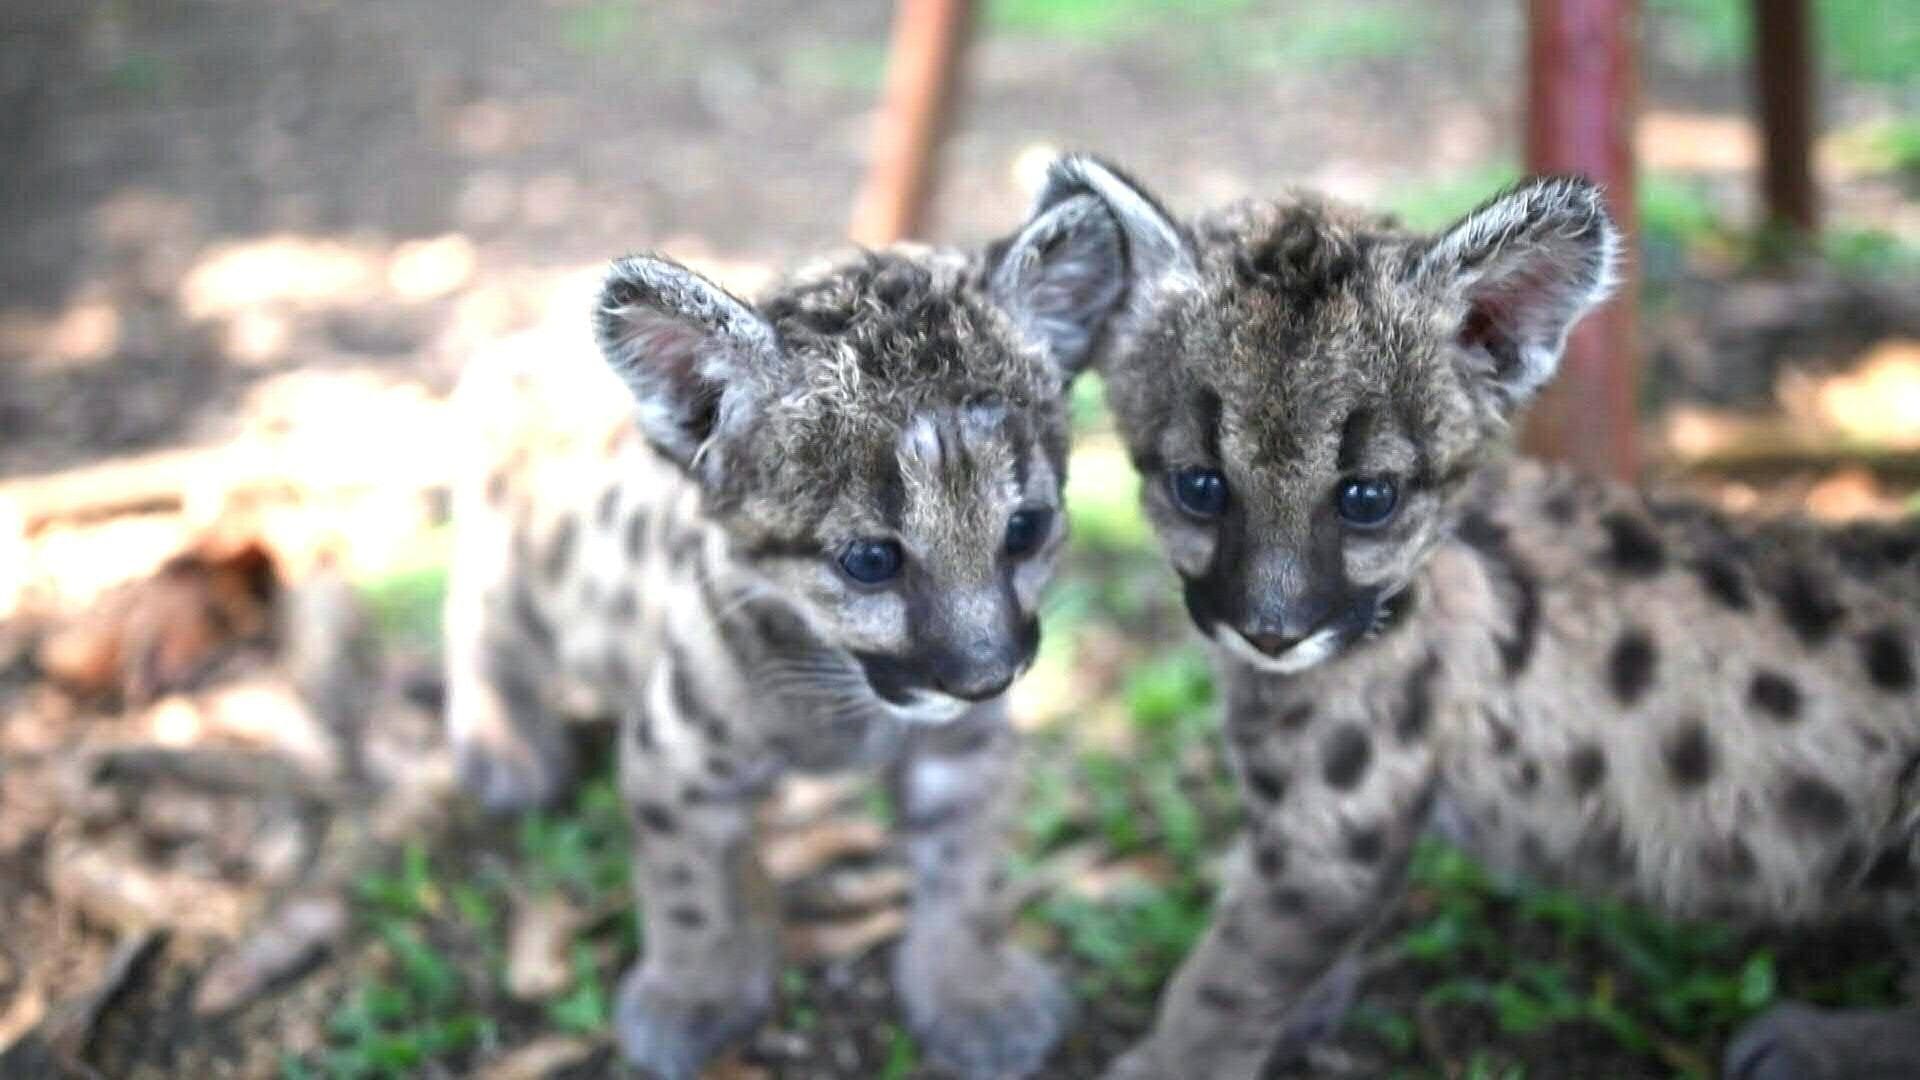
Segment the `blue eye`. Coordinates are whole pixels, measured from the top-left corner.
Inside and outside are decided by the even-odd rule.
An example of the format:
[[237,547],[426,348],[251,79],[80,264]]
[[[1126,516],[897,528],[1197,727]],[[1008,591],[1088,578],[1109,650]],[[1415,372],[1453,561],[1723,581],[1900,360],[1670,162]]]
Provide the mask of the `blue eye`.
[[1391,516],[1397,505],[1397,491],[1389,480],[1374,478],[1348,478],[1340,483],[1336,491],[1336,509],[1340,517],[1349,524],[1360,527],[1370,527],[1382,524]]
[[873,540],[863,539],[850,542],[843,550],[838,561],[841,570],[855,581],[864,584],[878,584],[897,576],[904,562],[904,554],[899,544],[891,540]]
[[1213,518],[1225,513],[1228,502],[1228,489],[1226,479],[1218,470],[1197,466],[1190,466],[1179,470],[1172,475],[1171,484],[1175,500],[1183,510],[1198,517]]
[[1016,511],[1009,519],[1004,538],[1004,551],[1010,558],[1022,558],[1035,552],[1048,535],[1052,517],[1051,510],[1042,508]]

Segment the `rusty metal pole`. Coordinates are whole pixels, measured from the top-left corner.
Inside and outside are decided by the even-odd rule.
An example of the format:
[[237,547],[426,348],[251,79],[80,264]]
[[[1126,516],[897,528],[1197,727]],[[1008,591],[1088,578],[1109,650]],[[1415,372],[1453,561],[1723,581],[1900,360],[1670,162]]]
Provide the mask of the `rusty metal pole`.
[[1770,225],[1785,228],[1801,242],[1812,238],[1818,227],[1817,193],[1811,169],[1811,147],[1814,129],[1814,58],[1807,0],[1753,0],[1754,64],[1755,90],[1764,142],[1762,189]]
[[[1526,163],[1530,171],[1581,173],[1605,186],[1610,209],[1629,238],[1625,248],[1630,257],[1637,249],[1632,131],[1637,101],[1636,42],[1639,0],[1530,0]],[[1627,479],[1638,470],[1636,396],[1637,378],[1635,266],[1629,257],[1617,296],[1573,331],[1560,374],[1530,410],[1522,443],[1530,454],[1572,462],[1591,473]]]
[[850,231],[855,243],[876,247],[920,233],[931,193],[934,162],[945,129],[973,11],[972,0],[898,0],[890,45],[884,96],[875,131],[872,160],[856,201]]

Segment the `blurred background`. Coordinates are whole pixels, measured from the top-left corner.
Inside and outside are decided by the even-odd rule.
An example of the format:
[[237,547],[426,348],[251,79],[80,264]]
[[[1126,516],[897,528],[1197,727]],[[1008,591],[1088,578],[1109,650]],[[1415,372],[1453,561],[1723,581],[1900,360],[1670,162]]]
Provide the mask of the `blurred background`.
[[[448,390],[465,360],[488,349],[588,362],[582,288],[610,254],[656,248],[751,293],[784,264],[842,244],[875,165],[894,7],[879,0],[665,3],[642,0],[116,0],[45,0],[0,11],[0,669],[0,1076],[598,1076],[616,1072],[606,1031],[612,980],[635,952],[623,825],[598,727],[582,733],[602,764],[563,811],[488,821],[457,797],[437,724],[437,624],[447,538]],[[1639,219],[1633,306],[1600,352],[1630,408],[1604,414],[1650,473],[1738,510],[1849,519],[1907,515],[1920,480],[1920,1],[1825,0],[1807,5],[1812,128],[1803,159],[1819,203],[1817,231],[1769,216],[1755,86],[1779,85],[1748,0],[1641,0],[1630,78],[1602,103],[1635,162],[1618,191]],[[862,226],[967,242],[1014,227],[1037,169],[1057,149],[1093,149],[1131,168],[1180,212],[1303,184],[1439,227],[1521,172],[1528,158],[1529,7],[1516,0],[988,0],[975,6],[920,219]],[[1091,1076],[1146,1025],[1156,987],[1205,923],[1217,858],[1238,814],[1219,762],[1209,674],[1134,505],[1135,482],[1089,377],[1075,389],[1074,558],[1050,605],[1043,663],[1015,692],[1032,743],[1014,868],[1024,937],[1064,962],[1084,1014],[1049,1075]],[[1422,849],[1407,910],[1374,951],[1372,988],[1336,1039],[1304,1067],[1322,1076],[1706,1076],[1733,1027],[1783,994],[1833,1003],[1894,999],[1890,943],[1864,929],[1793,943],[1649,916],[1486,875],[1454,851]],[[799,783],[769,810],[768,860],[789,887],[792,956],[775,1020],[715,1076],[923,1077],[883,979],[905,881],[881,842],[886,800],[857,780]]]

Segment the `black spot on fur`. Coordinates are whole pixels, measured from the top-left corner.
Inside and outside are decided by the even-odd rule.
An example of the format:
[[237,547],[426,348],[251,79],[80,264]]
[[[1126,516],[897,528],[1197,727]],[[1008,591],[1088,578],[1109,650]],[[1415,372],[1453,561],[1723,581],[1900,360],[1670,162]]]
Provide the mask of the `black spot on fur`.
[[1371,760],[1372,750],[1367,734],[1357,724],[1345,723],[1334,729],[1322,745],[1323,776],[1328,784],[1338,790],[1349,790],[1358,785],[1364,777]]
[[1281,728],[1292,731],[1296,731],[1305,727],[1313,717],[1313,706],[1309,703],[1300,703],[1290,707],[1281,713],[1277,722]]
[[571,564],[578,537],[578,522],[569,515],[561,521],[550,542],[543,563],[543,573],[548,581],[558,581]]
[[1905,792],[1913,782],[1916,776],[1920,774],[1920,752],[1915,752],[1908,755],[1895,779],[1895,789]]
[[1356,862],[1369,865],[1378,862],[1384,854],[1386,845],[1384,832],[1378,826],[1353,830],[1346,838],[1346,852],[1349,858]]
[[707,916],[698,908],[691,905],[675,905],[668,908],[666,914],[669,921],[680,928],[691,930],[706,927],[708,921]]
[[1577,513],[1577,504],[1572,492],[1565,490],[1558,490],[1543,500],[1542,508],[1544,513],[1549,520],[1558,525],[1565,526],[1573,522]]
[[602,529],[610,528],[617,513],[620,491],[620,486],[617,482],[608,486],[599,499],[596,510],[596,523]]
[[1745,579],[1736,564],[1726,558],[1707,554],[1694,562],[1693,568],[1707,594],[1724,606],[1732,610],[1745,611],[1751,608],[1751,599]]
[[629,562],[638,562],[644,554],[648,517],[644,507],[635,507],[628,515],[624,531],[624,551]]
[[1430,653],[1423,662],[1410,673],[1403,688],[1403,700],[1396,727],[1396,733],[1402,742],[1412,742],[1424,736],[1430,727],[1433,709],[1432,682],[1439,669],[1439,659]]
[[1567,766],[1569,780],[1575,793],[1584,795],[1593,791],[1605,778],[1607,767],[1605,756],[1597,745],[1589,743],[1576,748],[1568,755]]
[[1868,867],[1866,849],[1857,841],[1849,841],[1842,847],[1829,868],[1824,885],[1824,894],[1830,898],[1837,898],[1850,892],[1859,884]]
[[1307,913],[1311,905],[1311,898],[1305,890],[1292,887],[1275,889],[1268,897],[1268,905],[1274,914],[1288,918],[1296,918]]
[[1237,1012],[1243,1005],[1240,995],[1229,987],[1219,983],[1205,983],[1200,986],[1197,992],[1197,998],[1203,1006],[1223,1012]]
[[1490,707],[1482,708],[1482,715],[1491,734],[1493,751],[1496,756],[1505,757],[1511,756],[1518,748],[1518,737],[1513,727]]
[[1607,559],[1612,566],[1621,573],[1637,577],[1650,577],[1662,572],[1666,563],[1665,549],[1658,536],[1642,521],[1625,513],[1615,512],[1604,516],[1600,522],[1608,535]]
[[1778,721],[1789,722],[1799,719],[1802,703],[1801,691],[1793,681],[1777,671],[1762,669],[1755,672],[1750,684],[1748,698],[1750,707]]
[[1246,781],[1249,791],[1256,799],[1269,804],[1276,802],[1284,796],[1287,786],[1287,776],[1264,765],[1248,765],[1246,772]]
[[603,655],[602,664],[606,677],[610,684],[623,690],[632,688],[631,670],[627,657],[618,645],[609,645]]
[[1281,875],[1285,870],[1288,850],[1284,841],[1277,838],[1271,838],[1256,845],[1253,853],[1255,869],[1261,877],[1271,880]]
[[715,755],[706,758],[706,769],[717,780],[725,781],[733,778],[736,772],[736,768],[733,762],[726,758]]
[[623,625],[631,624],[637,616],[638,604],[634,588],[630,585],[624,585],[613,594],[608,606],[608,616],[616,622]]
[[643,704],[635,704],[629,715],[631,736],[637,749],[644,755],[650,755],[657,747],[652,715]]
[[523,587],[515,590],[511,608],[513,620],[523,637],[541,652],[550,654],[556,645],[556,636],[553,627],[536,607],[529,591]]
[[1915,673],[1905,636],[1896,626],[1882,626],[1864,635],[1860,643],[1862,663],[1871,682],[1879,689],[1893,693],[1901,693],[1912,689],[1915,681]]
[[1790,823],[1811,833],[1829,835],[1846,828],[1851,815],[1851,808],[1844,794],[1826,780],[1806,774],[1796,774],[1788,779],[1781,796],[1781,810]]
[[1512,786],[1516,793],[1524,795],[1530,794],[1538,788],[1540,777],[1540,770],[1536,762],[1529,759],[1523,761],[1513,775]]
[[1805,568],[1796,566],[1787,570],[1774,593],[1783,618],[1804,644],[1816,648],[1829,638],[1846,613],[1831,597],[1820,582]]
[[1706,783],[1711,777],[1715,766],[1714,749],[1708,732],[1700,721],[1693,719],[1682,722],[1667,738],[1663,748],[1663,753],[1669,776],[1676,785],[1683,788],[1694,788]]
[[672,889],[683,889],[688,887],[693,883],[695,875],[691,867],[685,863],[675,863],[665,868],[662,874],[662,881],[665,886]]
[[1642,698],[1652,682],[1657,661],[1657,653],[1650,637],[1642,629],[1631,627],[1621,633],[1609,655],[1608,666],[1608,682],[1614,697],[1624,707],[1631,707]]
[[1581,866],[1590,868],[1603,878],[1618,878],[1634,870],[1634,855],[1618,825],[1608,825],[1596,829],[1582,837],[1575,847],[1575,859]]
[[640,802],[635,809],[636,819],[647,830],[664,835],[672,835],[677,829],[677,819],[668,808],[658,802]]
[[1896,847],[1882,850],[1871,865],[1862,881],[1863,888],[1910,891],[1920,883],[1908,849]]
[[1757,876],[1757,863],[1750,847],[1742,837],[1734,836],[1721,841],[1709,840],[1703,844],[1700,854],[1702,865],[1712,876],[1736,883],[1750,882]]

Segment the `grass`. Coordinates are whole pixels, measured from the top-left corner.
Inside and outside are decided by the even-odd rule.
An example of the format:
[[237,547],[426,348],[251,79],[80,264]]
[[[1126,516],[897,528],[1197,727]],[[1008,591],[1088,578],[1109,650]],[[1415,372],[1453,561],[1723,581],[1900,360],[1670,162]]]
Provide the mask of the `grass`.
[[1215,20],[1240,13],[1250,6],[1252,0],[990,0],[985,11],[988,29],[1031,35],[1102,42],[1138,35],[1177,20]]
[[359,583],[361,594],[374,618],[375,625],[387,641],[409,648],[437,648],[440,633],[441,609],[445,599],[447,562],[451,547],[451,528],[443,526],[420,535],[377,573]]
[[610,58],[621,54],[639,34],[642,20],[638,0],[591,0],[584,4],[567,7],[560,17],[558,31],[560,40],[570,49],[584,56]]
[[1156,51],[1174,58],[1185,75],[1197,82],[1240,81],[1292,71],[1329,70],[1364,61],[1406,56],[1425,47],[1431,39],[1432,23],[1426,11],[1393,0],[1346,3],[1318,0],[1282,9],[1245,0],[995,0],[987,8],[988,29],[1014,35],[1104,45],[1151,40]]
[[476,844],[454,842],[431,848],[417,840],[355,883],[356,922],[371,945],[365,971],[327,1019],[328,1046],[319,1053],[283,1063],[283,1076],[365,1080],[411,1077],[435,1069],[463,1075],[474,1053],[497,1044],[502,1014],[515,1012],[503,989],[508,916],[516,897],[560,892],[575,909],[588,913],[589,925],[570,950],[571,985],[543,1007],[535,1024],[545,1031],[605,1035],[611,1014],[610,994],[622,962],[638,950],[637,930],[626,888],[629,865],[625,817],[608,762],[604,761],[583,783],[565,811],[527,814],[518,821],[514,849],[486,859],[465,859]]
[[786,53],[787,76],[795,82],[832,91],[866,94],[877,92],[883,86],[887,60],[887,45],[881,41],[827,41],[800,44]]

